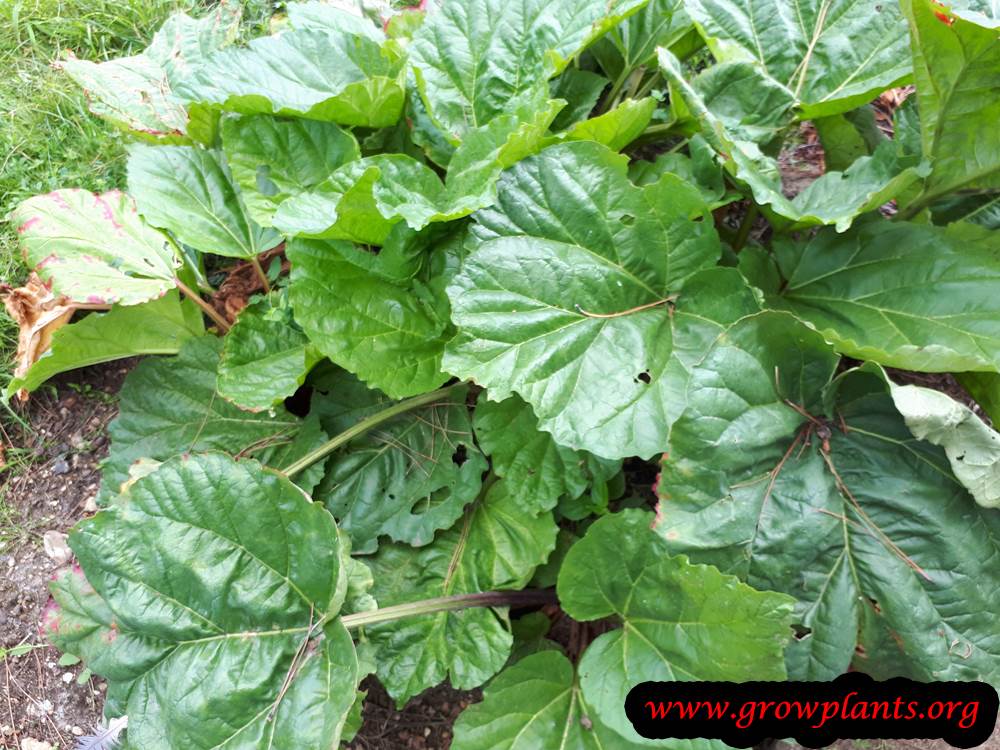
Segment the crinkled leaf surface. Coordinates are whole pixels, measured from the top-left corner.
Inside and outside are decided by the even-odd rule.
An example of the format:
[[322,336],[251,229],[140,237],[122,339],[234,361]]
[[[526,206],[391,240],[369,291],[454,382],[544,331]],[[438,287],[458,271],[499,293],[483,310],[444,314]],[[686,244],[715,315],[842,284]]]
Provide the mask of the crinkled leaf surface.
[[726,188],[723,170],[716,161],[714,152],[702,136],[696,134],[689,139],[687,145],[689,154],[671,153],[659,155],[654,161],[635,160],[629,166],[629,177],[636,185],[643,186],[657,182],[666,173],[672,173],[696,186],[707,204],[713,209],[726,203]]
[[571,58],[606,30],[645,5],[648,0],[516,0],[500,3],[483,0],[472,0],[468,2],[444,2],[432,9],[415,35],[410,48],[410,58],[421,94],[431,117],[453,143],[459,142],[467,131],[481,126],[508,110],[510,102],[526,91],[530,91],[563,69]]
[[187,339],[205,334],[201,311],[189,301],[180,299],[177,290],[170,290],[163,297],[140,305],[121,307],[117,306],[105,313],[93,313],[79,321],[59,328],[53,335],[50,347],[22,377],[11,379],[5,390],[5,397],[9,398],[22,388],[31,391],[56,374],[78,368],[128,357],[150,354],[176,354]]
[[128,184],[140,212],[150,224],[168,230],[183,243],[202,252],[232,257],[250,258],[279,244],[283,238],[273,230],[261,228],[248,214],[238,191],[226,169],[220,153],[190,146],[157,146],[139,145],[131,150],[128,162]]
[[523,502],[525,511],[533,513],[552,509],[564,494],[575,499],[584,493],[592,481],[605,481],[619,471],[620,462],[600,459],[584,451],[577,451],[559,445],[549,433],[539,430],[538,421],[530,407],[515,395],[500,402],[489,401],[485,394],[481,394],[477,403],[474,419],[476,438],[483,451],[491,457],[493,471],[502,478],[515,500]]
[[381,45],[366,37],[353,35],[347,31],[333,33],[312,29],[301,29],[252,40],[246,48],[221,50],[177,86],[177,92],[188,100],[246,114],[270,114],[336,122],[340,124],[385,128],[399,120],[404,101],[399,53],[392,42]]
[[[353,552],[370,553],[376,551],[380,535],[415,546],[431,543],[437,530],[449,528],[459,519],[466,505],[478,496],[487,463],[474,441],[463,388],[451,392],[439,403],[405,413],[348,443],[327,462],[325,475],[313,495],[324,502],[351,538]],[[341,371],[327,374],[312,384],[326,393],[319,408],[324,427],[334,435],[357,423],[346,415],[366,415],[385,409],[394,403],[379,392],[366,389],[351,374]]]
[[573,666],[563,654],[553,649],[525,657],[506,669],[490,682],[484,691],[483,702],[471,706],[460,715],[454,726],[453,750],[535,750],[540,747],[563,750],[602,750],[606,748],[621,748],[631,750],[643,746],[625,741],[602,724],[596,712],[585,701]]
[[91,111],[119,126],[147,136],[180,136],[189,133],[189,115],[182,100],[173,92],[173,87],[195,68],[202,64],[211,53],[233,41],[239,25],[242,9],[238,3],[219,3],[214,11],[197,20],[182,13],[173,14],[155,35],[149,47],[140,54],[99,63],[72,58],[58,64],[87,92]]
[[275,211],[283,201],[320,184],[338,168],[361,157],[358,144],[351,134],[332,123],[307,120],[285,120],[266,115],[225,118],[222,124],[223,148],[234,179],[239,186],[246,208],[255,221],[264,226],[271,226]]
[[[689,381],[687,410],[672,427],[670,456],[664,462],[658,486],[661,496],[656,527],[671,549],[741,577],[754,588],[780,591],[795,596],[799,633],[786,654],[790,677],[801,680],[830,680],[852,665],[879,678],[900,675],[920,680],[975,679],[995,682],[1000,676],[1000,637],[991,623],[997,616],[1000,579],[993,561],[998,553],[1000,515],[978,505],[954,476],[942,450],[914,438],[894,406],[882,374],[853,371],[827,386],[837,360],[815,332],[790,330],[785,337],[775,336],[780,313],[766,313],[747,319],[726,334],[694,370]],[[792,335],[802,342],[797,353],[788,352]],[[729,374],[739,363],[739,377]]]
[[[327,439],[314,420],[301,420],[280,407],[261,413],[243,411],[217,393],[217,370],[223,342],[212,335],[187,340],[176,357],[152,359],[142,362],[129,374],[121,390],[119,415],[109,427],[111,447],[102,472],[101,499],[106,500],[114,496],[128,477],[130,465],[142,458],[163,461],[175,455],[196,451],[217,450],[239,456],[252,455],[268,465],[281,469]],[[308,489],[318,477],[319,467],[313,467],[295,479]]]
[[708,565],[691,565],[684,556],[670,557],[665,543],[650,528],[654,514],[635,509],[598,519],[568,552],[557,581],[560,606],[575,620],[586,621],[615,616],[622,626],[600,636],[588,646],[578,666],[583,698],[609,727],[630,741],[642,742],[623,711],[625,696],[634,685],[647,681],[700,680],[781,680],[786,677],[781,657],[791,633],[792,599],[784,594],[758,591]]
[[688,83],[677,58],[667,49],[658,53],[658,60],[668,83],[672,86],[670,105],[676,128],[691,119],[695,129],[704,126],[703,110],[708,110],[712,122],[718,121],[724,132],[740,142],[750,142],[764,146],[774,143],[784,135],[794,122],[794,100],[786,89],[762,74],[759,68],[751,63],[736,61],[725,62],[710,66],[699,73]]
[[888,383],[893,402],[913,436],[943,448],[956,478],[964,485],[979,504],[989,508],[1000,508],[1000,435],[973,413],[971,409],[942,392],[912,385],[898,386]]
[[[495,202],[496,182],[502,170],[543,147],[546,130],[561,107],[559,102],[529,96],[526,102],[483,126],[468,132],[449,160],[447,177],[444,183],[430,167],[406,154],[379,154],[348,164],[321,183],[284,203],[275,215],[275,225],[286,234],[333,239],[346,239],[369,244],[381,244],[393,226],[403,220],[411,229],[421,229],[430,223],[452,221]],[[618,132],[612,127],[607,138],[614,138]]]
[[930,0],[902,0],[900,4],[909,19],[911,43],[924,155],[931,160],[933,167],[920,200],[927,201],[947,194],[959,188],[992,189],[1000,188],[1000,133],[994,124],[1000,119],[1000,42],[995,29],[984,16],[975,17],[948,11]]
[[35,269],[42,279],[51,283],[54,292],[83,303],[135,305],[161,296],[174,287],[174,275],[180,264],[173,245],[164,234],[147,225],[139,215],[133,199],[118,191],[96,194],[77,189],[64,189],[33,197],[19,204],[10,215],[18,233],[26,263]]
[[453,243],[437,249],[429,264],[426,279],[414,278],[399,282],[382,277],[353,261],[352,257],[368,255],[367,251],[343,242],[325,242],[310,240],[289,241],[287,253],[293,265],[290,297],[297,321],[315,346],[333,361],[396,399],[432,390],[449,379],[440,368],[445,341],[451,333],[447,299],[439,286],[454,273],[458,257]]
[[400,175],[400,184],[409,184],[413,190],[425,192],[434,196],[440,193],[441,183],[433,171],[405,154],[390,153],[349,162],[335,171],[313,189],[289,197],[278,206],[273,217],[273,225],[287,236],[325,239],[344,240],[371,245],[383,245],[400,218],[388,219],[380,212],[375,193],[378,182],[391,180],[390,175]]
[[221,396],[242,408],[254,411],[268,409],[292,395],[321,357],[298,326],[293,321],[291,308],[280,299],[280,292],[245,308],[225,338],[218,370],[218,391]]
[[948,228],[874,220],[860,225],[844,236],[824,231],[804,245],[785,239],[775,242],[775,256],[782,277],[787,280],[780,293],[769,295],[770,306],[789,310],[818,329],[845,354],[891,366],[924,371],[996,371],[1000,365],[1000,332],[996,324],[1000,311],[996,285],[1000,277],[1000,236],[978,227],[955,225]]
[[720,58],[752,61],[769,77],[789,90],[800,104],[802,118],[811,118],[844,112],[868,102],[884,90],[902,82],[912,73],[907,51],[906,23],[899,6],[893,3],[875,5],[859,0],[689,0],[684,7],[702,29],[713,52]]
[[[696,189],[672,175],[644,188],[636,188],[626,177],[626,159],[595,143],[582,142],[555,146],[518,164],[501,178],[497,207],[477,213],[474,233],[480,240],[448,290],[459,334],[447,345],[443,367],[456,376],[473,379],[490,389],[491,398],[503,399],[514,391],[532,406],[542,429],[552,433],[558,443],[609,458],[651,455],[666,448],[666,427],[677,402],[670,402],[684,371],[674,352],[697,347],[695,329],[714,328],[744,314],[747,306],[739,280],[727,274],[707,274],[701,281],[705,295],[682,295],[689,276],[715,263],[721,248],[711,225],[688,218],[706,209]],[[724,288],[733,294],[716,299],[722,304],[695,316],[682,314],[687,304],[700,305]],[[674,313],[666,299],[682,294]]]
[[[557,529],[551,514],[527,515],[500,480],[467,511],[462,521],[450,530],[439,533],[431,545],[417,549],[396,545],[385,545],[371,563],[375,581],[373,592],[381,607],[438,596],[522,588],[555,546]],[[458,690],[479,686],[503,667],[510,653],[512,639],[506,609],[474,608],[413,617],[369,628],[365,630],[377,648],[377,675],[398,704],[447,678]]]
[[[927,167],[916,163],[916,158],[900,156],[891,141],[880,145],[872,155],[859,158],[845,172],[827,172],[791,200],[783,194],[777,161],[763,152],[755,140],[765,141],[777,134],[772,128],[774,86],[761,79],[758,70],[748,63],[727,63],[710,69],[698,79],[696,87],[685,80],[678,61],[668,50],[661,50],[659,57],[661,68],[681,97],[686,107],[698,122],[705,138],[723,158],[727,170],[735,177],[748,185],[757,204],[769,206],[775,214],[790,220],[796,228],[824,224],[835,225],[839,231],[847,230],[858,215],[876,208],[894,198],[926,173]],[[715,100],[731,91],[739,91],[739,106],[731,108],[725,116],[717,114]],[[759,121],[766,123],[768,129],[761,129]],[[724,100],[722,106],[732,103]]]
[[[51,611],[46,624],[60,647],[82,656],[91,667],[125,688],[129,744],[153,750],[336,746],[359,679],[358,662],[351,637],[338,620],[320,621],[339,612],[347,587],[340,537],[332,518],[289,481],[253,462],[238,463],[219,453],[173,459],[131,486],[127,498],[77,526],[69,540],[96,595],[72,572],[54,585],[53,592],[63,611]],[[309,639],[314,639],[297,662],[296,655]]]

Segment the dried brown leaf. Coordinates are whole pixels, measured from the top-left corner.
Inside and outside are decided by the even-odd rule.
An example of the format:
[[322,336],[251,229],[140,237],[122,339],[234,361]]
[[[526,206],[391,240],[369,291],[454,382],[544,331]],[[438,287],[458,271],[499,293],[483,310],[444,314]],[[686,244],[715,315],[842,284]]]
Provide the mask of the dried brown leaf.
[[[9,315],[19,326],[19,333],[14,372],[15,377],[22,377],[30,368],[49,348],[55,331],[69,322],[75,312],[81,309],[109,309],[109,305],[78,304],[63,296],[56,296],[45,282],[33,271],[23,287],[13,288],[8,285],[0,285],[0,296]],[[23,389],[16,394],[21,401],[27,400],[29,394]]]

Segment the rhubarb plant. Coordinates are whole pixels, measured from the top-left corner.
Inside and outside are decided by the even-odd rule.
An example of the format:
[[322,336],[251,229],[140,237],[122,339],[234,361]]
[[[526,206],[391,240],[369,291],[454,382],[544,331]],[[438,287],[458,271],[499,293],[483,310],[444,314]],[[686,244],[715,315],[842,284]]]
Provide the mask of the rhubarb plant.
[[[110,683],[104,713],[125,747],[147,750],[336,747],[352,738],[364,717],[362,680],[378,680],[400,705],[440,682],[484,693],[455,723],[454,749],[643,747],[622,708],[630,687],[647,680],[830,680],[843,673],[1000,682],[1000,436],[991,425],[1000,418],[1000,20],[990,3],[889,0],[872,8],[845,0],[440,0],[415,7],[316,0],[289,4],[265,36],[234,46],[240,14],[227,2],[200,19],[175,14],[141,55],[99,64],[69,58],[61,66],[86,89],[92,108],[133,139],[123,190],[96,196],[71,186],[24,201],[11,212],[35,286],[7,297],[22,323],[22,351],[8,400],[71,368],[145,354],[123,385],[95,513],[69,535],[78,564],[57,575],[43,625],[51,640]],[[822,152],[822,167],[806,187],[792,185],[788,163],[802,137]],[[684,748],[721,748],[714,740],[683,740]]]

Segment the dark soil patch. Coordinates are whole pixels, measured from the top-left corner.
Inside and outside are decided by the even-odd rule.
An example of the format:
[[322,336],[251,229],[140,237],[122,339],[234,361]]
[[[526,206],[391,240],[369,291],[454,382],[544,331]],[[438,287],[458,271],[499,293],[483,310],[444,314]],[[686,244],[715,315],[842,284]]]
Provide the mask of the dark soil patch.
[[825,173],[825,156],[815,128],[810,122],[804,122],[799,126],[798,137],[780,153],[778,160],[783,192],[788,199],[794,198]]
[[118,363],[114,366],[76,372],[54,381],[55,391],[32,397],[23,414],[31,429],[6,429],[16,446],[28,454],[24,467],[11,467],[1,479],[9,512],[2,535],[7,544],[0,552],[0,648],[28,644],[40,646],[23,655],[7,657],[0,668],[0,748],[18,748],[27,737],[64,748],[72,747],[74,735],[85,733],[100,720],[105,685],[95,678],[81,678],[82,666],[59,666],[60,653],[46,644],[37,627],[48,596],[47,583],[64,561],[51,557],[42,546],[45,533],[64,533],[90,509],[99,484],[98,461],[107,453],[106,427],[117,411],[115,396],[131,363]]
[[443,750],[449,747],[452,739],[452,726],[459,715],[467,706],[481,700],[481,691],[458,691],[445,685],[430,689],[408,703],[403,709],[397,710],[395,704],[376,679],[370,677],[362,683],[361,689],[368,691],[363,714],[364,723],[356,738],[346,746],[346,750]]

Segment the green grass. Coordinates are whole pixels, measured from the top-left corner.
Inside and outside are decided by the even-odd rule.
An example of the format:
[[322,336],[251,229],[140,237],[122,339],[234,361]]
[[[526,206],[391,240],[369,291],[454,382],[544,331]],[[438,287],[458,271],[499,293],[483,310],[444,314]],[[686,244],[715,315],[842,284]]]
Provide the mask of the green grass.
[[[84,59],[103,60],[140,51],[166,17],[176,9],[192,9],[195,0],[8,0],[0,2],[0,216],[4,217],[22,199],[61,187],[79,187],[99,191],[124,183],[124,136],[89,113],[84,95],[70,79],[50,65],[69,49]],[[5,219],[0,227],[0,280],[17,285],[26,274],[17,249],[15,233]],[[16,327],[5,315],[0,322],[0,361],[7,362],[16,346]]]
[[[215,3],[211,0],[0,0],[0,281],[18,285],[27,273],[20,258],[15,233],[4,217],[21,199],[63,187],[79,187],[94,191],[124,186],[126,136],[90,113],[81,90],[65,75],[51,65],[69,50],[79,58],[100,61],[140,52],[169,14],[180,9],[196,14]],[[16,345],[17,327],[0,311],[0,387],[9,379],[9,364]],[[242,0],[251,28],[261,26],[270,9],[270,0]]]

